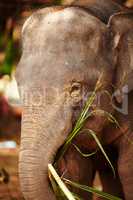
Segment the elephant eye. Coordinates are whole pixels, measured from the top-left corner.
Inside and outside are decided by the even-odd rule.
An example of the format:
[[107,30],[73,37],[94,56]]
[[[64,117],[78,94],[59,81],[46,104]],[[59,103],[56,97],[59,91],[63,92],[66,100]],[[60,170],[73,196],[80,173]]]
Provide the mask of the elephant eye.
[[71,93],[81,90],[81,84],[79,83],[73,83],[71,89]]
[[81,90],[81,84],[79,83],[73,83],[71,87],[70,93],[71,97],[73,100],[73,102],[78,103],[80,100],[81,102],[81,95],[82,97]]

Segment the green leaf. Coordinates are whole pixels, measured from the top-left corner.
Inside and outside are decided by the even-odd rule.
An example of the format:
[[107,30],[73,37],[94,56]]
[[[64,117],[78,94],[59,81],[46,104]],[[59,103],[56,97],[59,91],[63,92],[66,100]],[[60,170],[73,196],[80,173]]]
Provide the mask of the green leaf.
[[63,181],[64,179],[65,183],[69,185],[82,190],[90,193],[93,193],[100,197],[105,198],[109,200],[123,200],[121,198],[117,197],[114,196],[104,192],[100,191],[95,188],[90,187],[76,183],[64,178]]
[[82,156],[88,158],[86,157],[91,157],[91,156],[96,154],[97,152],[97,150],[94,152],[88,154],[82,153],[80,149],[74,144],[73,145],[75,148]]
[[56,5],[61,5],[63,2],[63,0],[55,0],[52,2]]
[[108,120],[115,124],[116,124],[117,127],[121,129],[120,125],[114,116],[110,113],[101,109],[97,109],[93,111],[92,114],[96,114],[94,113],[98,114],[97,113],[105,116],[109,119]]
[[76,194],[74,193],[72,193],[75,199],[78,200],[84,200]]
[[93,130],[88,129],[84,129],[86,130],[83,130],[84,133],[85,131],[89,133],[87,134],[89,134],[93,137],[101,151],[108,162],[111,168],[115,178],[115,170],[109,158],[103,148],[96,134]]
[[14,39],[10,38],[7,44],[6,50],[5,53],[5,58],[3,63],[0,67],[0,74],[4,75],[8,74],[6,75],[11,75],[12,70],[13,68],[13,64],[14,60],[15,52],[13,41],[13,40]]
[[[55,182],[56,182],[60,189],[63,193],[65,197],[69,200],[75,200],[74,196],[72,194],[68,189],[59,176],[52,165],[50,164],[48,164],[48,168],[49,176],[52,176],[53,177]],[[54,186],[55,188],[55,185]]]

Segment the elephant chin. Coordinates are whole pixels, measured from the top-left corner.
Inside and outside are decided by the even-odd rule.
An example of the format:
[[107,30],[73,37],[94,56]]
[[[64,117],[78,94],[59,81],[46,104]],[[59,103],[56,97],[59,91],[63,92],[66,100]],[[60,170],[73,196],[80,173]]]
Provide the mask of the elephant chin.
[[21,144],[19,160],[19,167],[20,181],[22,192],[24,196],[25,200],[55,200],[56,198],[50,187],[48,176],[48,164],[53,162],[54,156],[59,148],[64,142],[68,134],[71,129],[71,121],[72,115],[70,109],[65,109],[65,113],[62,107],[57,109],[51,114],[53,115],[47,114],[47,118],[43,118],[43,123],[42,120],[42,116],[40,113],[34,119],[34,114],[29,113],[27,108],[23,110],[22,121],[22,125]]

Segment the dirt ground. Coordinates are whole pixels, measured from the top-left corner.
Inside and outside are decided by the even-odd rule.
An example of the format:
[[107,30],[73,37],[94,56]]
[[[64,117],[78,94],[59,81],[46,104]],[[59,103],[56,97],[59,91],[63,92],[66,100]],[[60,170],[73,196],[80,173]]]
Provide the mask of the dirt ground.
[[7,149],[0,149],[0,166],[3,168],[8,172],[9,176],[9,182],[7,183],[2,183],[4,182],[0,181],[0,200],[23,200],[22,195],[20,191],[20,187],[18,177],[18,150],[16,149],[9,150]]

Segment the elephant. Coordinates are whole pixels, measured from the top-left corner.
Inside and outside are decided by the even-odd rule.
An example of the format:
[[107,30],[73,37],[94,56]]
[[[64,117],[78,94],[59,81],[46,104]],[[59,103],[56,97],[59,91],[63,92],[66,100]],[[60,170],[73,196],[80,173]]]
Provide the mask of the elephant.
[[82,0],[84,1],[78,0],[70,0],[70,2],[68,1],[64,1],[63,5],[69,5],[78,7],[82,7],[82,9],[84,8],[86,10],[90,13],[98,18],[102,21],[107,24],[110,17],[112,15],[115,13],[123,11],[126,11],[127,9],[121,6],[115,2],[110,0],[109,1],[101,0],[100,2],[97,0]]
[[[82,6],[82,1],[77,1],[79,5],[75,4],[51,7],[41,9],[32,14],[23,25],[22,32],[22,54],[16,72],[16,77],[21,97],[23,110],[22,114],[21,143],[19,159],[19,171],[21,187],[25,200],[55,200],[56,198],[50,186],[48,178],[48,164],[54,162],[55,155],[62,145],[73,128],[82,110],[89,95],[93,92],[98,81],[100,80],[100,86],[97,92],[97,96],[90,109],[92,112],[97,109],[102,110],[113,115],[120,124],[120,128],[115,126],[104,114],[94,114],[86,120],[83,129],[87,128],[96,132],[116,170],[116,177],[114,178],[110,169],[100,150],[98,150],[96,142],[84,132],[76,137],[61,160],[58,163],[58,171],[60,175],[64,174],[65,177],[81,184],[92,186],[96,171],[98,171],[102,182],[103,191],[116,195],[126,200],[133,200],[133,195],[132,191],[133,183],[133,159],[132,142],[133,138],[132,131],[132,96],[133,54],[133,13],[126,10],[116,4],[112,7],[113,2],[108,0],[108,10],[103,0],[90,4],[85,0],[86,5]],[[89,153],[97,150],[95,155],[89,158],[85,158],[77,152],[73,144],[77,145],[80,150],[85,153]],[[71,187],[72,191],[77,193],[85,200],[93,198],[87,194]],[[100,9],[98,14],[97,8]]]

